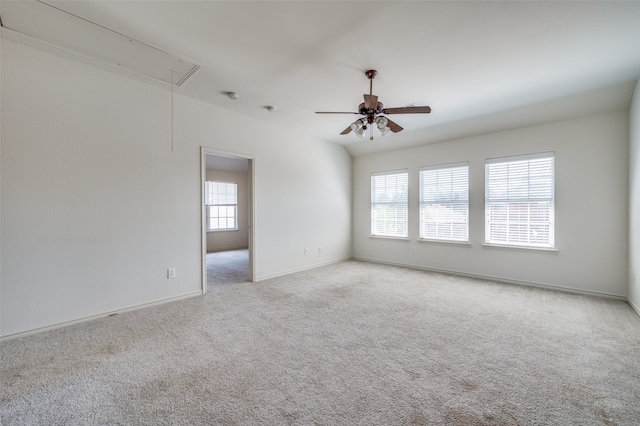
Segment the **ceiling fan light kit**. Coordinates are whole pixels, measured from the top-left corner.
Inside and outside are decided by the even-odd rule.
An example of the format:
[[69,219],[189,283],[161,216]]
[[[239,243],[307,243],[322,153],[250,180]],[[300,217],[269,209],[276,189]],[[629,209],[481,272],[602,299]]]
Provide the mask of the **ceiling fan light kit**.
[[367,130],[366,121],[363,120],[365,119],[358,119],[350,125],[350,130],[352,130],[358,137],[363,138],[364,134]]
[[[363,95],[365,101],[358,106],[358,112],[315,112],[318,114],[359,114],[365,116],[357,120],[340,133],[347,134],[352,131],[362,139],[368,127],[367,124],[375,124],[383,136],[389,132],[398,133],[404,128],[381,114],[424,114],[432,112],[430,106],[414,106],[390,108],[384,108],[383,103],[378,101],[378,96],[372,94],[372,88],[373,80],[377,74],[377,70],[366,70],[365,75],[370,81],[370,93]],[[370,138],[373,141],[373,132]]]
[[384,136],[391,130],[388,126],[388,120],[386,117],[382,116],[378,116],[375,120],[375,122],[382,136]]

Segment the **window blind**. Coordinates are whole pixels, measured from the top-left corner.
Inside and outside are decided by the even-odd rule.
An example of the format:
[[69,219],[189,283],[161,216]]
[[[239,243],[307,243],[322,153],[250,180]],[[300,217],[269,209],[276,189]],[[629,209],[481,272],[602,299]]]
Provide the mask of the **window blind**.
[[237,204],[237,184],[233,183],[206,181],[205,184],[205,204],[209,206],[212,205],[221,205]]
[[487,243],[554,248],[554,152],[533,155],[487,160],[485,167],[485,239]]
[[420,169],[420,238],[461,242],[469,241],[468,233],[469,199],[468,163],[461,164],[427,167]]
[[372,175],[371,180],[371,235],[377,236],[408,237],[408,171],[397,171],[395,172],[377,173]]
[[207,210],[207,230],[237,230],[237,184],[233,183],[210,181],[205,181],[205,203]]

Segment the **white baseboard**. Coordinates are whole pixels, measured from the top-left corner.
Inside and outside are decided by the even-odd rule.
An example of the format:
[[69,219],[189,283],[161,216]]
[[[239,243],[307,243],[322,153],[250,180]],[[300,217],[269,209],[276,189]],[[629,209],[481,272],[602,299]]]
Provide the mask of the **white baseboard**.
[[[421,266],[361,257],[346,257],[343,258],[275,274],[257,277],[253,282],[256,282],[313,269],[350,260],[355,260],[404,267],[432,272],[441,273],[479,279],[495,281],[510,284],[522,285],[573,293],[618,299],[627,301],[633,310],[640,316],[640,309],[626,296],[553,285],[531,282],[509,279],[499,277],[468,273]],[[202,291],[196,291],[178,296],[146,303],[73,320],[16,333],[0,337],[1,342],[53,330],[117,314],[136,310],[202,295]]]
[[248,246],[244,245],[240,246],[237,246],[219,247],[211,249],[207,249],[207,254],[209,253],[213,253],[225,251],[230,251],[244,249],[248,249]]
[[635,312],[639,317],[640,315],[640,309],[635,305],[634,304],[631,300],[632,299],[627,298],[627,301],[631,307]]
[[269,275],[265,275],[258,277],[254,277],[254,282],[256,282],[274,278],[287,275],[294,273],[300,272],[313,269],[320,267],[343,262],[353,258],[350,257],[343,258],[326,262],[312,265],[287,271]]
[[60,323],[16,333],[0,337],[0,342],[10,340],[57,329],[93,320],[107,317],[111,315],[128,312],[153,306],[172,302],[188,298],[202,295],[202,291],[198,291],[170,298],[157,300],[155,301],[103,313]]
[[354,260],[357,260],[394,266],[398,266],[427,271],[480,279],[494,281],[509,284],[514,284],[547,289],[565,292],[580,294],[610,298],[628,301],[627,296],[608,293],[574,288],[533,282],[517,280],[499,277],[448,270],[394,262],[358,257],[353,257]]

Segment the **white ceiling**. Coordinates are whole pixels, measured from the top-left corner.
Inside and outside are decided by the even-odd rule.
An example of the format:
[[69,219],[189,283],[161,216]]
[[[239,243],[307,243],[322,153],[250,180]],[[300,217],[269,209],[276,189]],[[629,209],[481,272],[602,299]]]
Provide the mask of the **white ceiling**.
[[[640,2],[596,1],[495,2],[373,1],[84,1],[49,2],[127,36],[190,60],[203,67],[175,92],[346,146],[353,156],[552,121],[586,114],[628,109],[634,84],[640,75]],[[382,137],[374,130],[374,141],[358,139],[354,134],[339,135],[358,115],[316,115],[314,111],[355,111],[370,86],[363,72],[368,69],[379,70],[372,89],[387,108],[412,104],[432,106],[432,114],[395,115],[391,118],[406,130]],[[0,13],[3,19],[16,2],[3,0]],[[224,93],[236,91],[240,99],[230,100]],[[276,112],[267,112],[266,105],[278,106]]]

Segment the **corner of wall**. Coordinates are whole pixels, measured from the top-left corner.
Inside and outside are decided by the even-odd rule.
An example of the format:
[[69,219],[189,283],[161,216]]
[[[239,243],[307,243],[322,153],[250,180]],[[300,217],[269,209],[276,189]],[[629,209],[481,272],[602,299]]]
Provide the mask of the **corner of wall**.
[[[1,160],[2,144],[2,99],[1,95],[2,91],[1,87],[2,77],[2,46],[0,46],[0,160]],[[1,264],[2,266],[1,256],[2,248],[1,243],[2,239],[0,234],[0,302],[2,299],[2,283]],[[1,302],[0,305],[0,338],[2,335],[2,313]],[[2,221],[1,216],[1,188],[0,191],[0,230]],[[0,162],[0,183],[1,181],[1,161]],[[0,36],[0,44],[3,43],[3,39]]]
[[640,79],[638,79],[635,88],[629,112],[629,214],[629,279],[628,298],[629,302],[639,315],[638,307],[640,307],[640,268]]

